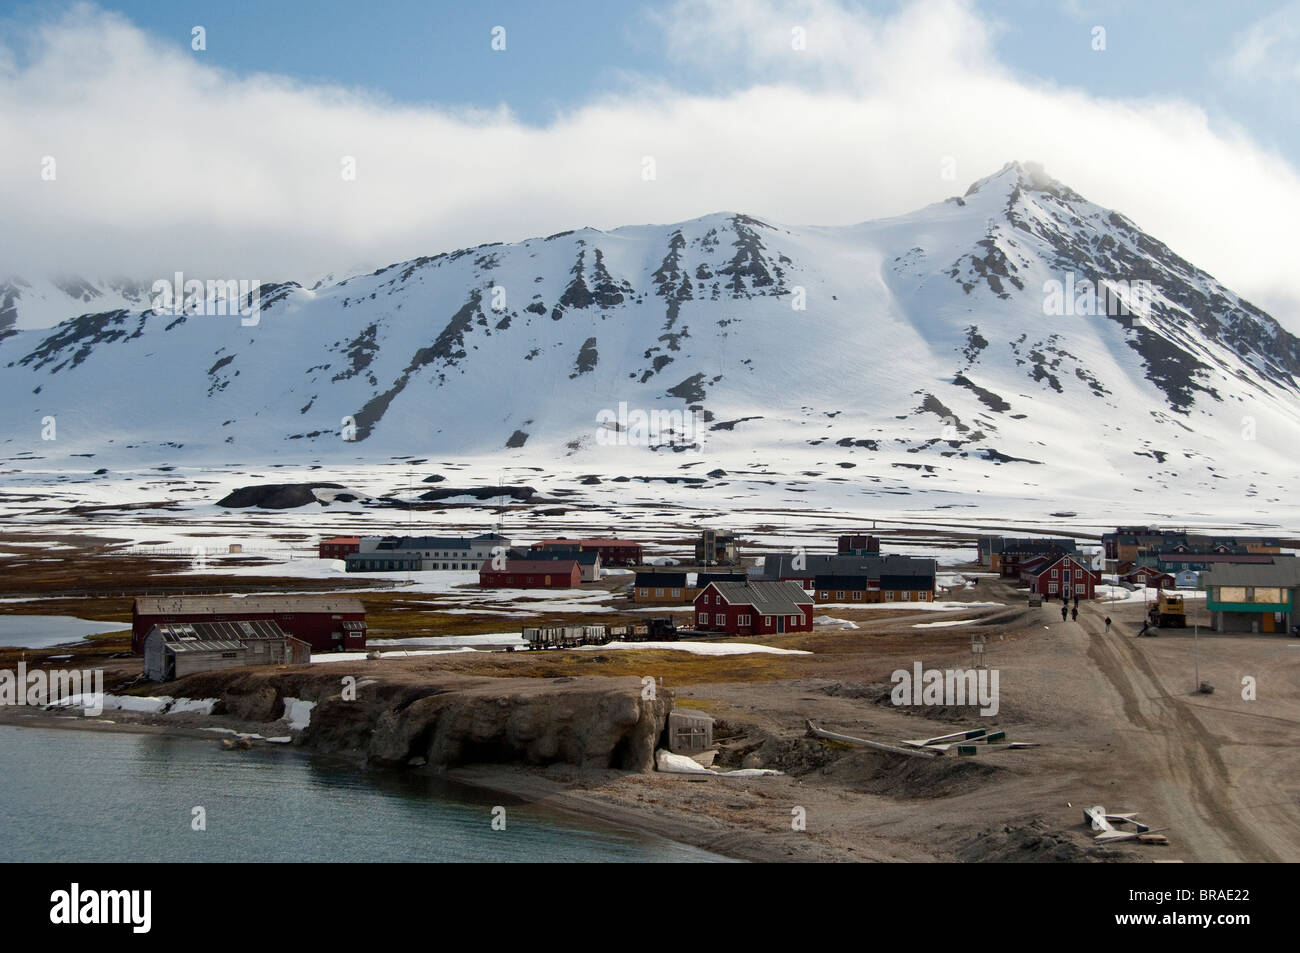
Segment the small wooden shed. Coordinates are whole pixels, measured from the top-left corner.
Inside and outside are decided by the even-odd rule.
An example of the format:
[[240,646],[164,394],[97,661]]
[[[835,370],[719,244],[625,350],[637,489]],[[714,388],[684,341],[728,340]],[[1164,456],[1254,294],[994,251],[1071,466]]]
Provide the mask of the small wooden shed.
[[671,753],[692,755],[712,749],[714,719],[710,716],[698,711],[675,709],[668,714],[668,746]]
[[303,664],[311,660],[311,645],[285,633],[274,620],[266,619],[232,622],[155,624],[144,641],[144,675],[152,681],[168,681],[198,672],[255,665]]

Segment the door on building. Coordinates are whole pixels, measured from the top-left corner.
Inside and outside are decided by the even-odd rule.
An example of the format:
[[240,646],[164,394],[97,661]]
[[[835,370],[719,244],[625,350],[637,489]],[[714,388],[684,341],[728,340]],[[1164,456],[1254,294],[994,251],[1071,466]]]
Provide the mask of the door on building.
[[785,616],[777,616],[777,633],[784,633],[785,629]]

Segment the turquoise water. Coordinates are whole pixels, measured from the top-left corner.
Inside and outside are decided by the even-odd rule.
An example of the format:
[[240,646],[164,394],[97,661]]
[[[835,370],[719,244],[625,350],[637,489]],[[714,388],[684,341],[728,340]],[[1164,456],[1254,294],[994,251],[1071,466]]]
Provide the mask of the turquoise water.
[[[0,726],[0,861],[79,862],[134,861],[194,862],[541,861],[700,862],[726,859],[691,847],[598,825],[441,780],[400,774],[365,774],[291,750],[222,751],[217,741],[156,735]],[[206,809],[206,831],[191,830],[196,805]],[[492,830],[492,807],[505,807],[505,830]]]

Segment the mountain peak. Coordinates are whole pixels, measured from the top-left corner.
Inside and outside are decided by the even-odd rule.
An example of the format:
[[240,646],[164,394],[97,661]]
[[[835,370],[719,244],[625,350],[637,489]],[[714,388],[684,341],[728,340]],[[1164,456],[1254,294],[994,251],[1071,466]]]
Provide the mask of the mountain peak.
[[994,191],[1000,194],[1008,194],[1014,191],[1033,191],[1049,193],[1060,198],[1080,198],[1071,189],[1048,175],[1043,166],[1037,162],[1010,161],[995,173],[978,180],[969,187],[964,197]]

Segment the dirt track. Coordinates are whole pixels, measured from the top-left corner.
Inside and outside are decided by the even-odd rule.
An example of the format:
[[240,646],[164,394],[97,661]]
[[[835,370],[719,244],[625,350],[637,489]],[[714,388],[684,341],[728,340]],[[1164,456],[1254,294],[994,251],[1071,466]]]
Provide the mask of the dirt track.
[[[1273,721],[1294,740],[1295,720],[1282,713],[1282,704],[1266,706],[1273,714],[1214,706],[1215,696],[1192,695],[1190,675],[1181,690],[1170,688],[1169,649],[1192,639],[1190,631],[1163,631],[1159,641],[1137,638],[1115,626],[1109,635],[1104,632],[1104,603],[1081,612],[1081,620],[1091,636],[1088,655],[1119,700],[1123,718],[1118,730],[1122,756],[1158,800],[1154,805],[1177,831],[1176,836],[1196,861],[1293,861],[1300,857],[1300,826],[1296,825],[1297,783],[1291,745],[1274,757],[1271,743],[1260,735],[1260,718]],[[1205,636],[1206,654],[1213,659],[1221,648],[1240,648],[1248,642],[1260,643],[1258,636]],[[1234,769],[1224,754],[1233,751],[1248,758],[1249,770]],[[1274,636],[1261,643],[1264,650],[1283,644]]]

